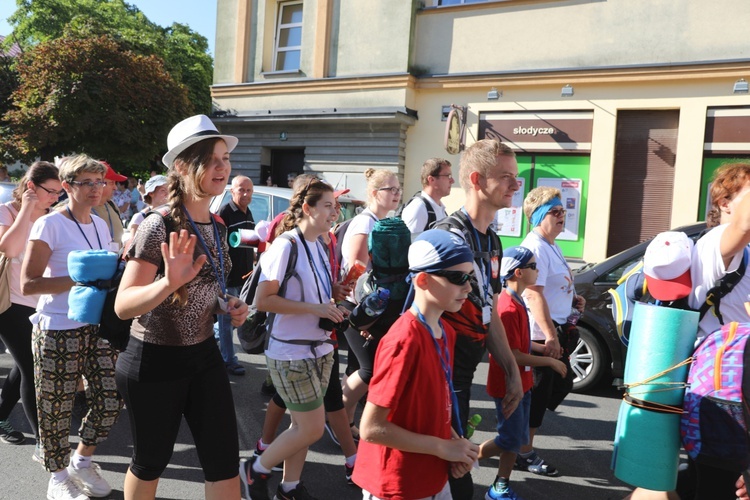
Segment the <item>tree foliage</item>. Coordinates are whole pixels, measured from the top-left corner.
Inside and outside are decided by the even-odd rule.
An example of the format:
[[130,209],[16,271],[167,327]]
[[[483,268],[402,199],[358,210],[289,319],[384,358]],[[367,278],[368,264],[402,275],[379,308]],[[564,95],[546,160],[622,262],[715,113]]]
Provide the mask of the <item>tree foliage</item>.
[[160,57],[141,55],[123,48],[121,44],[106,35],[80,38],[67,34],[40,43],[23,53],[16,65],[21,85],[11,94],[12,109],[4,115],[10,133],[0,138],[5,149],[15,151],[26,159],[38,155],[47,158],[64,153],[83,152],[113,162],[125,170],[145,165],[163,150],[168,131],[173,124],[193,112],[186,87],[172,78]]
[[[7,122],[3,117],[10,107],[10,97],[12,93],[19,86],[19,79],[17,71],[14,68],[14,62],[11,57],[0,55],[0,137],[6,137],[10,135],[10,129]],[[12,156],[0,146],[0,164],[11,162]]]
[[107,35],[119,42],[121,46],[141,55],[157,55],[164,60],[166,68],[176,80],[188,87],[190,100],[196,112],[208,114],[211,110],[210,87],[212,81],[213,61],[208,52],[208,40],[184,24],[174,23],[171,27],[163,28],[152,22],[136,7],[121,0],[16,0],[18,8],[8,21],[14,28],[11,39],[17,41],[25,50],[39,43],[67,36]]

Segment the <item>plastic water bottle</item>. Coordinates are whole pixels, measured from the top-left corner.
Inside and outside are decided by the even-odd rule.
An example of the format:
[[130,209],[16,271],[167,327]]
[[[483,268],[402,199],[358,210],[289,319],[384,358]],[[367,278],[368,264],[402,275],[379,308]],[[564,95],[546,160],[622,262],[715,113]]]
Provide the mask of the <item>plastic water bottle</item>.
[[382,288],[368,295],[352,312],[350,318],[350,322],[356,329],[364,330],[369,326],[373,324],[385,310],[388,304],[390,293],[388,289]]
[[466,433],[466,438],[469,439],[472,437],[474,432],[482,419],[481,415],[477,414],[473,414],[470,418],[467,423]]

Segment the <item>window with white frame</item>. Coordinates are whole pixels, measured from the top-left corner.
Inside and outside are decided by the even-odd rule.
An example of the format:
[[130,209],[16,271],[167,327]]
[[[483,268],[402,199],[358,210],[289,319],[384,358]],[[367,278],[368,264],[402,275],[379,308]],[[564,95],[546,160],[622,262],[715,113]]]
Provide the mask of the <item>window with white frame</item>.
[[279,2],[275,43],[273,71],[295,71],[300,69],[301,44],[303,5],[302,1]]

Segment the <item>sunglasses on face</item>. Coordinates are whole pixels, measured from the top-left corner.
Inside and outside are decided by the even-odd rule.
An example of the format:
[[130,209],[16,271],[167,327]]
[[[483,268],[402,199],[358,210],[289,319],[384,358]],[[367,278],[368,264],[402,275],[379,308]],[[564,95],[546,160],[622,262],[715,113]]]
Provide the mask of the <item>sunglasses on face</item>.
[[528,263],[527,265],[519,267],[521,268],[519,269],[529,269],[536,270],[537,268],[537,263],[535,262],[531,262],[533,263]]
[[428,274],[445,278],[452,284],[461,286],[467,282],[474,277],[474,272],[466,273],[459,271],[452,271],[443,270],[439,271],[435,271]]
[[102,188],[107,185],[107,181],[95,181],[87,180],[85,181],[70,181],[69,183],[76,186],[85,188],[90,189],[98,188]]
[[561,208],[560,208],[549,209],[548,213],[558,218],[562,217],[566,214],[566,210]]

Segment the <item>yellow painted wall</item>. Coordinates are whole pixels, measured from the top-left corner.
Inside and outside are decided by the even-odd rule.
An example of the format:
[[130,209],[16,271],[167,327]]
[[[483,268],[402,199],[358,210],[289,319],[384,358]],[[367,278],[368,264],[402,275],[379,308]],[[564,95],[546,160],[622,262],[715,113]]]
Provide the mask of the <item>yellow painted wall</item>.
[[[445,157],[454,164],[453,173],[457,180],[460,155],[447,155],[442,144],[445,122],[440,121],[441,106],[453,103],[468,105],[467,146],[477,139],[479,113],[486,111],[518,111],[591,110],[594,114],[588,206],[597,210],[588,210],[585,230],[584,261],[598,261],[606,256],[616,134],[617,114],[619,110],[657,109],[680,109],[680,118],[676,157],[674,193],[672,203],[671,227],[695,222],[698,209],[706,112],[708,107],[750,105],[750,96],[731,94],[734,78],[724,78],[706,81],[681,81],[669,80],[627,85],[576,85],[574,98],[560,98],[560,86],[512,86],[499,101],[487,101],[485,96],[490,86],[480,89],[458,89],[418,91],[416,99],[420,120],[408,130],[407,141],[405,179],[405,192],[410,193],[419,189],[419,168],[424,159],[434,156]],[[443,200],[451,212],[463,204],[464,196],[457,181],[450,197]]]
[[425,9],[417,16],[415,60],[432,74],[561,69],[595,67],[687,63],[742,58],[750,56],[745,33],[750,20],[750,8],[745,0],[713,0],[709,2],[690,0],[525,1],[512,0],[503,2],[490,2],[457,7]]

